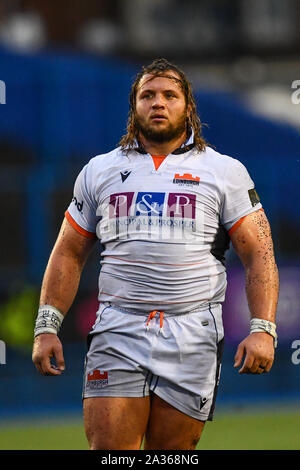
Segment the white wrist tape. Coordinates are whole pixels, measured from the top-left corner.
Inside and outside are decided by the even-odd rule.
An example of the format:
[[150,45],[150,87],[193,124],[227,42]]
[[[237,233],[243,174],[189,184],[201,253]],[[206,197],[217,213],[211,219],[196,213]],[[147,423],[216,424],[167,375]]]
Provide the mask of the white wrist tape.
[[59,310],[54,307],[50,305],[44,305],[39,308],[37,317],[35,325],[34,334],[35,337],[40,334],[45,333],[49,333],[58,334],[63,320],[64,316]]
[[274,346],[276,349],[277,345],[277,341],[276,324],[270,321],[258,318],[254,318],[250,320],[250,334],[256,332],[266,332],[273,336],[274,340]]

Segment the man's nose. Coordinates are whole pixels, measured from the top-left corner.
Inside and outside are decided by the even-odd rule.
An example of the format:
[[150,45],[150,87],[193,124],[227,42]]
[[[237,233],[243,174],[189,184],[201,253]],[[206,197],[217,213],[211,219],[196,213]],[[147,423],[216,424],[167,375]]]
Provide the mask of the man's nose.
[[154,100],[152,104],[153,109],[156,109],[161,108],[165,106],[164,98],[160,95],[156,95]]

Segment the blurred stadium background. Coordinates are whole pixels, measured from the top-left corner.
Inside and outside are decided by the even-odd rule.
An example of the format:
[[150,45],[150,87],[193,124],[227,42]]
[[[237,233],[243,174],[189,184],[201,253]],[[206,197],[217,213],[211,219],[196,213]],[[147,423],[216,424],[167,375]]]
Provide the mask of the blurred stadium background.
[[[272,372],[265,376],[239,376],[232,366],[237,343],[247,334],[249,321],[240,262],[230,249],[227,257],[229,285],[224,310],[226,345],[215,422],[209,430],[210,442],[203,441],[208,448],[287,448],[300,449],[299,423],[300,399],[300,211],[300,90],[300,28],[300,4],[298,0],[185,0],[93,0],[83,1],[0,0],[0,187],[1,215],[0,308],[0,338],[6,345],[6,363],[0,365],[0,449],[45,448],[61,448],[57,442],[50,445],[49,436],[64,434],[64,448],[86,448],[81,419],[81,390],[85,337],[94,319],[97,302],[96,288],[99,265],[99,246],[94,252],[85,269],[79,292],[61,330],[67,369],[60,378],[40,377],[31,362],[32,331],[37,309],[40,285],[48,258],[72,194],[73,183],[78,172],[91,157],[114,148],[125,131],[128,108],[128,93],[135,74],[141,65],[159,57],[165,57],[182,67],[192,81],[206,138],[218,151],[240,159],[249,169],[272,227],[281,285],[278,313],[279,343]],[[233,445],[223,439],[230,428],[233,436]],[[244,438],[246,434],[259,437],[259,444]],[[266,419],[255,416],[259,409],[269,413]],[[238,435],[243,435],[243,443],[238,442]],[[47,433],[43,442],[42,426]],[[277,438],[285,433],[285,441]]]

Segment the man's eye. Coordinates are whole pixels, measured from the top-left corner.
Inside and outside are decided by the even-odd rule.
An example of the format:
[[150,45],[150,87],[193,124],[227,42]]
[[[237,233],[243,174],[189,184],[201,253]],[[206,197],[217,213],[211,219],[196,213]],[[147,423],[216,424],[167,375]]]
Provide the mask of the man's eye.
[[173,93],[167,93],[166,96],[168,99],[176,97],[175,96],[175,94]]
[[142,96],[142,99],[149,99],[153,97],[153,94],[149,93],[145,94]]

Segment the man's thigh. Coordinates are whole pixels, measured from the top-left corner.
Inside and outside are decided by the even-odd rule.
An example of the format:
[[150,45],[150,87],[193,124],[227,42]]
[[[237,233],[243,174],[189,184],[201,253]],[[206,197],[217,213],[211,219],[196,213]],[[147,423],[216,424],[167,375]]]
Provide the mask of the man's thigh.
[[139,450],[146,430],[149,417],[150,407],[150,397],[101,397],[85,398],[83,402],[84,422],[86,434],[91,450]]
[[196,447],[201,435],[205,422],[194,418],[183,413],[166,402],[156,395],[154,393],[151,398],[151,408],[149,420],[145,437],[144,450],[194,450]]

